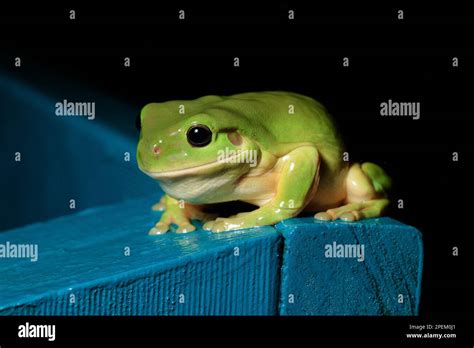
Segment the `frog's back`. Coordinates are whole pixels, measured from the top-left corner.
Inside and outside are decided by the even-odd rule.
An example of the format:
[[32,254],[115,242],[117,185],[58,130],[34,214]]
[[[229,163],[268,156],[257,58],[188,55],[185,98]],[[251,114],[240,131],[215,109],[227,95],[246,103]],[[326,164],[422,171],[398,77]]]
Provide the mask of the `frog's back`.
[[302,143],[314,143],[321,152],[330,152],[336,155],[343,152],[343,144],[334,122],[324,106],[312,98],[295,93],[275,91],[276,92],[255,92],[239,94],[223,98],[218,104],[222,107],[231,108],[248,122],[249,126],[263,130],[252,135],[261,145],[270,149],[275,148],[276,144],[294,143],[296,145]]

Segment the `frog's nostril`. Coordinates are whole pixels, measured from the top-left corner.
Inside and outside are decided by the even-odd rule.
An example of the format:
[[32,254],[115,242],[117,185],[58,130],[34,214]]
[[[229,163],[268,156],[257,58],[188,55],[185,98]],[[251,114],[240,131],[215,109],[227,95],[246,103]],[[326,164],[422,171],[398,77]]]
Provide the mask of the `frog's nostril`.
[[153,147],[153,153],[158,156],[161,152],[161,148],[159,146],[155,145]]

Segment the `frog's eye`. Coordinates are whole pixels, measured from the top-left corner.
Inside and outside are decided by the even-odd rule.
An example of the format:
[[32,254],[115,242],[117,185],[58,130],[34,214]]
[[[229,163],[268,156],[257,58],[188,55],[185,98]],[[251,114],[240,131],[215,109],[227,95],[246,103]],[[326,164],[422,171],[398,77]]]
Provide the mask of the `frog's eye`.
[[195,147],[203,147],[207,145],[211,142],[212,138],[212,133],[210,129],[206,126],[204,125],[192,125],[188,130],[186,135],[188,140],[189,144]]
[[136,117],[135,122],[136,127],[138,131],[141,131],[141,116],[140,112],[139,112]]

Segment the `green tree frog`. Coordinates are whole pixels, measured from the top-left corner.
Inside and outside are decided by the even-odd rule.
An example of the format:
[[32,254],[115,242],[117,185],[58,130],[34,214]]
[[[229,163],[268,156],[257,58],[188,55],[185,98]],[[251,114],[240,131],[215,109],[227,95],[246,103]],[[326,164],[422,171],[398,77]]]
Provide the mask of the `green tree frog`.
[[[139,167],[145,174],[158,181],[166,195],[152,209],[163,211],[160,221],[150,230],[149,234],[162,234],[167,232],[172,224],[177,225],[176,233],[184,233],[196,230],[190,220],[198,219],[204,222],[203,228],[215,232],[220,232],[275,224],[282,220],[297,216],[302,210],[316,213],[315,218],[321,220],[336,220],[352,221],[380,216],[389,203],[386,193],[392,182],[383,169],[373,163],[351,164],[344,160],[344,145],[331,117],[323,106],[312,98],[294,93],[277,91],[246,93],[229,96],[206,96],[193,100],[179,100],[148,104],[142,108],[138,120],[141,130],[137,150],[137,159]],[[256,205],[255,210],[228,217],[216,217],[206,212],[206,204],[241,201]]]

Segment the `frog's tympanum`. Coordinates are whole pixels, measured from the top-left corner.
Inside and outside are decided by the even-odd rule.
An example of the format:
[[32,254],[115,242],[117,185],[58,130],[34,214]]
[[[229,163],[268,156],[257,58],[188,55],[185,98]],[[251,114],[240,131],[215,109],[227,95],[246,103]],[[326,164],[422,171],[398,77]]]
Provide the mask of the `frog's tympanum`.
[[[344,159],[344,145],[331,117],[323,106],[311,98],[299,94],[284,92],[255,92],[220,97],[212,95],[189,101],[181,100],[147,104],[141,111],[138,120],[141,131],[137,152],[137,158],[140,170],[158,181],[166,194],[153,208],[164,211],[159,222],[150,230],[150,234],[165,234],[172,224],[176,224],[178,234],[195,230],[190,221],[195,218],[204,222],[203,229],[219,232],[275,224],[282,220],[297,216],[302,211],[315,212],[315,219],[352,221],[380,216],[389,203],[385,195],[391,180],[380,167],[372,163],[350,164]],[[243,201],[257,206],[255,210],[228,217],[217,217],[206,212],[206,205],[231,201]]]

